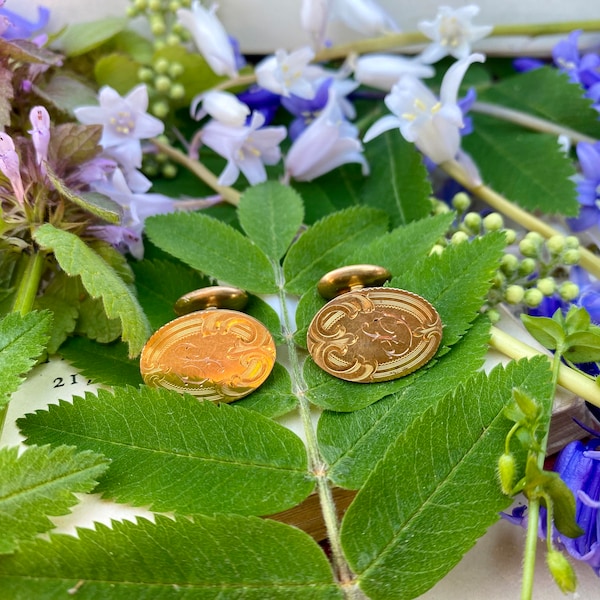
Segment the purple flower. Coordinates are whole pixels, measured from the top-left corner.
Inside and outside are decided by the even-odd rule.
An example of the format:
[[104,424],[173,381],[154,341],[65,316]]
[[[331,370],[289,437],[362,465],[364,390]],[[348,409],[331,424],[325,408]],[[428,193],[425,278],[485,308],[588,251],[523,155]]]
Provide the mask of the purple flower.
[[586,443],[575,441],[568,444],[558,455],[554,468],[575,496],[576,502],[576,521],[585,533],[577,538],[571,538],[558,534],[558,540],[573,558],[586,562],[593,568],[596,574],[600,576],[600,454],[598,450],[600,444],[600,433],[594,433],[594,437]]
[[600,198],[600,141],[593,144],[582,142],[577,144],[576,150],[581,170],[581,175],[577,176],[577,182],[578,200],[581,205],[579,217],[567,220],[570,226],[574,231],[580,231],[591,227],[600,223],[600,212],[597,203]]
[[30,21],[19,15],[7,9],[0,7],[0,37],[8,40],[17,39],[30,39],[39,31],[43,29],[48,24],[50,12],[46,7],[38,7],[38,21]]
[[265,119],[264,125],[269,125],[272,121],[281,103],[281,96],[254,84],[239,94],[238,99],[249,107],[252,112],[258,112],[262,114]]
[[34,147],[36,154],[36,160],[38,165],[42,165],[42,163],[48,159],[48,147],[50,140],[50,117],[46,108],[42,106],[36,106],[31,109],[29,116],[32,128],[29,132],[31,134]]
[[323,109],[327,103],[329,95],[329,90],[333,82],[333,78],[326,78],[316,89],[315,96],[311,99],[302,98],[298,96],[292,95],[288,97],[282,97],[281,103],[295,118],[290,125],[288,129],[289,135],[292,140],[295,140],[318,115]]
[[513,66],[517,72],[526,72],[537,69],[543,67],[546,63],[543,61],[535,58],[527,57],[521,57],[513,60]]
[[20,171],[20,160],[15,148],[14,140],[5,132],[0,132],[0,170],[10,182],[15,196],[20,204],[24,204],[25,197],[25,193]]

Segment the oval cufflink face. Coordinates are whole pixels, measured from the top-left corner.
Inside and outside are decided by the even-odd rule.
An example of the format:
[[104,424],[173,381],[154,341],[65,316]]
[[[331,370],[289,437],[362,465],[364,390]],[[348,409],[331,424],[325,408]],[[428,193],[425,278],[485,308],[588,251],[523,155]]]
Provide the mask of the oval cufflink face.
[[331,375],[351,382],[372,383],[392,380],[409,374],[427,363],[436,353],[442,337],[442,324],[438,313],[427,300],[411,292],[393,288],[377,287],[348,292],[332,300],[317,313],[309,326],[307,338],[308,351],[317,365]]
[[222,309],[214,309],[190,313],[177,318],[163,326],[153,334],[144,347],[140,361],[140,368],[145,384],[154,387],[161,387],[191,394],[201,399],[224,402],[231,402],[252,393],[266,380],[272,370],[275,360],[275,344],[268,330],[256,319],[238,311]]

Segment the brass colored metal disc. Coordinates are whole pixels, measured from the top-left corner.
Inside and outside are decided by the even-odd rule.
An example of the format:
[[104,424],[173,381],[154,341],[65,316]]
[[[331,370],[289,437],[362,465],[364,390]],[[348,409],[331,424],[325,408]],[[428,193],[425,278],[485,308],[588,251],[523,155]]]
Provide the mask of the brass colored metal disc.
[[381,266],[368,264],[355,264],[346,266],[330,271],[319,280],[317,288],[321,296],[327,299],[331,299],[354,289],[359,289],[367,287],[373,287],[382,285],[391,278],[391,274],[389,270]]
[[177,318],[163,326],[152,335],[143,349],[140,362],[140,368],[145,384],[154,387],[161,387],[191,394],[202,399],[224,402],[231,402],[247,395],[257,389],[269,376],[275,361],[275,344],[268,330],[256,319],[238,311],[223,309],[213,309],[189,313]]
[[177,300],[174,305],[174,310],[177,315],[183,315],[191,312],[203,310],[210,308],[220,308],[236,310],[242,310],[246,305],[248,301],[248,296],[245,291],[238,288],[226,286],[210,286],[186,293]]
[[352,382],[367,383],[387,381],[407,375],[427,363],[436,353],[442,337],[442,324],[438,313],[428,301],[414,293],[396,288],[375,287],[352,291],[341,295],[332,300],[317,313],[309,326],[307,338],[308,351],[317,365],[331,375]]

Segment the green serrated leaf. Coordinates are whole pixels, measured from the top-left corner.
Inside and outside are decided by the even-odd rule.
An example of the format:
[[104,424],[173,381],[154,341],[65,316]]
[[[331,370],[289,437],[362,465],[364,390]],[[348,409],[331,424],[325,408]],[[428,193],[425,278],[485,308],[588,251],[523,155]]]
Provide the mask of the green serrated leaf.
[[505,122],[483,115],[474,115],[474,132],[463,139],[464,148],[475,160],[484,181],[496,191],[529,211],[540,210],[548,214],[559,214],[573,217],[578,215],[579,209],[575,183],[572,178],[576,173],[572,160],[561,150],[555,135],[535,133]]
[[127,286],[107,263],[91,249],[76,235],[55,228],[49,224],[44,224],[34,233],[34,239],[42,248],[52,250],[58,262],[65,272],[72,276],[79,275],[86,290],[93,297],[101,297],[108,318],[119,318],[122,324],[122,339],[129,344],[129,353],[131,357],[138,355],[150,333],[150,328],[147,320],[135,297]]
[[304,211],[302,200],[298,194],[288,186],[271,181],[247,188],[240,200],[238,208],[238,214],[241,225],[248,237],[272,259],[277,261],[283,256],[295,237],[298,233],[303,221]]
[[279,522],[235,515],[196,516],[193,522],[186,519],[173,520],[157,514],[155,524],[140,518],[137,523],[113,521],[111,528],[96,523],[96,530],[80,529],[77,537],[51,534],[50,541],[40,540],[25,544],[21,552],[0,562],[0,586],[6,596],[13,599],[54,598],[78,593],[87,598],[109,597],[113,600],[129,600],[133,598],[181,598],[183,593],[189,600],[206,600],[218,598],[258,600],[342,600],[342,593],[332,580],[331,567],[320,547],[304,532]]
[[154,244],[192,267],[210,276],[253,293],[275,293],[277,289],[272,266],[267,256],[247,238],[231,227],[217,220],[200,213],[170,213],[172,214],[150,217],[145,223],[146,233]]
[[109,243],[99,239],[93,239],[89,241],[89,245],[104,261],[110,265],[124,282],[129,285],[134,283],[134,273],[126,257],[113,246]]
[[499,511],[510,505],[511,499],[501,493],[495,474],[497,459],[503,450],[505,437],[511,425],[502,415],[503,408],[510,400],[513,386],[521,381],[543,388],[545,396],[551,400],[552,388],[546,357],[539,357],[531,361],[523,361],[494,369],[489,375],[478,373],[453,394],[449,394],[434,407],[427,409],[411,427],[391,445],[347,511],[342,524],[341,541],[350,566],[358,576],[358,586],[372,599],[400,597],[414,598],[430,588],[457,564],[462,556],[498,517]]
[[395,227],[425,218],[430,212],[431,208],[430,198],[432,190],[427,171],[424,165],[421,153],[417,151],[413,143],[408,142],[395,130],[379,136],[366,145],[365,155],[372,170],[361,190],[361,196],[363,203],[383,210],[390,216],[391,224]]
[[570,334],[566,337],[565,342],[567,349],[563,354],[566,359],[574,363],[583,363],[600,361],[600,333],[589,331],[587,332],[578,332]]
[[16,391],[23,380],[23,376],[33,367],[37,359],[44,351],[48,342],[52,320],[50,312],[44,311],[36,311],[22,315],[18,313],[9,313],[0,320],[0,407],[7,403],[11,394]]
[[324,412],[318,424],[318,442],[324,457],[330,465],[330,477],[335,484],[345,488],[358,489],[364,482],[390,445],[428,408],[435,405],[449,392],[455,389],[482,366],[488,349],[489,323],[487,319],[480,316],[466,334],[439,362],[412,385],[373,404],[362,410],[350,413]]
[[68,26],[58,40],[58,44],[62,52],[70,57],[78,56],[90,51],[107,41],[120,32],[124,30],[128,22],[127,18],[115,17],[104,18],[86,22],[73,24]]
[[305,349],[307,348],[307,331],[310,324],[315,315],[327,302],[319,293],[315,286],[308,289],[301,297],[298,303],[295,314],[295,318],[297,329],[294,335],[294,340],[297,345]]
[[61,111],[73,114],[75,107],[94,105],[98,102],[96,90],[77,80],[62,74],[55,74],[50,80],[41,87],[35,84],[33,86],[33,91],[48,103],[52,104]]
[[51,66],[58,66],[62,64],[62,57],[59,55],[29,40],[21,39],[7,40],[0,37],[0,54],[7,59],[11,59],[16,62],[33,63],[39,63]]
[[544,347],[550,349],[555,349],[563,344],[565,335],[563,328],[559,323],[552,319],[547,317],[535,317],[525,314],[521,314],[521,320],[525,327],[532,337],[538,341]]
[[100,142],[102,131],[102,125],[83,125],[75,123],[67,123],[53,127],[48,150],[49,160],[57,172],[61,172],[69,166],[78,165],[95,157],[101,150]]
[[85,377],[95,382],[113,386],[121,386],[128,385],[137,386],[143,382],[140,372],[138,361],[130,359],[127,354],[127,346],[122,343],[102,344],[83,337],[71,337],[60,347],[60,354],[79,370]]
[[149,505],[154,511],[174,511],[183,514],[225,512],[244,514],[272,514],[296,505],[310,493],[314,485],[307,472],[306,451],[303,443],[295,434],[258,413],[233,406],[211,404],[166,389],[130,388],[115,388],[114,394],[99,389],[97,397],[87,392],[85,399],[76,397],[72,404],[65,402],[18,421],[28,443],[73,444],[80,448],[100,452],[111,459],[111,469],[97,488],[104,496],[139,505]]
[[86,297],[79,305],[79,311],[75,332],[85,336],[100,343],[109,343],[115,341],[122,333],[121,321],[117,318],[111,319],[107,317],[101,298]]
[[94,64],[94,76],[99,86],[108,85],[122,95],[126,95],[132,88],[132,83],[138,80],[138,72],[140,65],[131,57],[121,53],[114,53],[101,56]]
[[279,316],[275,310],[266,302],[257,296],[249,295],[249,300],[244,308],[244,312],[260,321],[268,329],[277,345],[285,343],[282,332],[281,323]]
[[47,517],[67,514],[70,507],[78,503],[75,493],[89,492],[96,486],[97,480],[108,468],[108,460],[102,456],[91,452],[78,452],[74,447],[60,446],[54,449],[45,446],[28,448],[19,456],[18,447],[0,448],[0,554],[10,553],[16,550],[22,541],[32,539],[35,535],[52,529],[54,525]]
[[583,307],[579,307],[572,305],[569,309],[565,319],[565,325],[567,333],[572,333],[580,331],[589,331],[591,324],[591,317],[587,310]]
[[331,215],[316,223],[306,231],[290,249],[284,261],[283,265],[286,282],[285,287],[289,293],[301,295],[317,283],[319,279],[329,271],[346,264],[349,255],[353,253],[362,245],[370,242],[387,230],[387,216],[381,211],[367,207],[355,207]]
[[87,192],[84,194],[79,194],[69,189],[65,182],[60,179],[47,162],[44,165],[47,171],[47,175],[57,192],[64,198],[77,205],[85,210],[109,223],[115,224],[120,223],[122,216],[122,208],[114,201],[100,193],[92,192]]
[[272,371],[266,382],[259,387],[256,391],[242,399],[235,402],[234,406],[256,411],[265,416],[271,418],[275,418],[288,413],[297,407],[297,400],[292,391],[292,387],[291,378],[287,369],[278,363],[275,363]]

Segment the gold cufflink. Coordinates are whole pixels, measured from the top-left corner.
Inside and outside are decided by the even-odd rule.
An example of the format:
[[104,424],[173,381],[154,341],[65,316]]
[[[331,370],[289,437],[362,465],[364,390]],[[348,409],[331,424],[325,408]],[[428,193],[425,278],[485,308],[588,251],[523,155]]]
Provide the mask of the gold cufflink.
[[426,299],[409,291],[382,286],[392,275],[387,269],[374,265],[351,265],[334,270],[322,277],[317,286],[319,293],[329,301],[314,317],[308,329],[307,342],[308,351],[317,365],[329,374],[347,381],[365,383],[389,381],[410,374],[428,362],[436,353],[442,337],[442,325],[440,317],[436,310]]
[[144,382],[151,387],[161,387],[191,394],[201,399],[223,402],[231,402],[252,393],[266,380],[273,368],[276,353],[274,340],[265,326],[254,318],[241,312],[249,298],[242,289],[223,286],[214,286],[193,291],[179,298],[175,304],[175,312],[180,316],[157,330],[147,342],[141,354],[140,369]]

